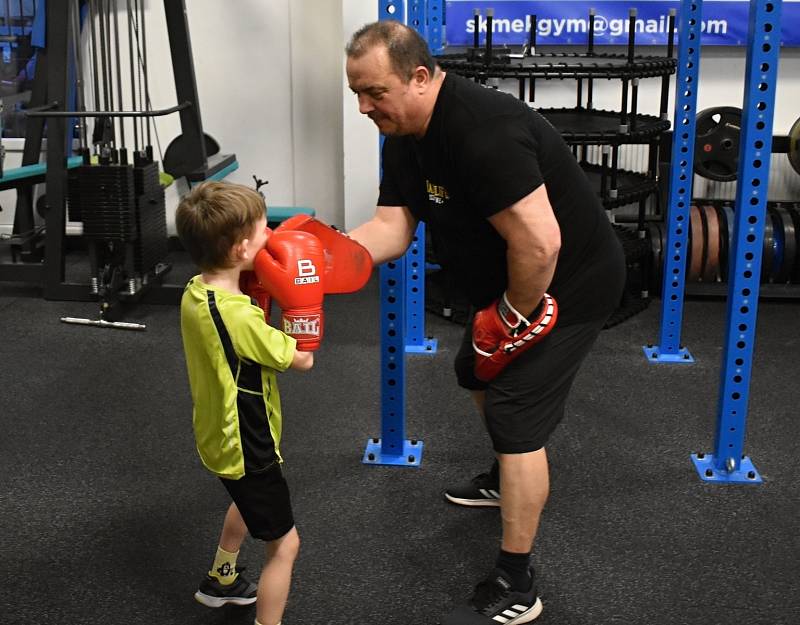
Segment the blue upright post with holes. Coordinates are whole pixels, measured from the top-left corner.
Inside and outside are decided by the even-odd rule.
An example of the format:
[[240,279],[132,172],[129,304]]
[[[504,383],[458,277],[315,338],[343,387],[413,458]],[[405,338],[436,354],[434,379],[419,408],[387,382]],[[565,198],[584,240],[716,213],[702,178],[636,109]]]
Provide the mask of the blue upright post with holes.
[[425,224],[420,221],[411,245],[405,256],[405,272],[406,298],[405,349],[407,353],[424,354],[435,354],[437,350],[437,339],[425,337],[425,276],[426,272],[425,259]]
[[[362,461],[366,464],[420,467],[422,458],[423,442],[415,439],[409,440],[405,438],[405,340],[407,307],[406,276],[409,252],[397,261],[385,263],[379,267],[380,290],[381,366],[381,437],[368,440]],[[378,11],[379,19],[395,19],[403,22],[406,14],[405,2],[401,0],[379,0]],[[421,267],[424,273],[424,259]]]
[[680,343],[685,285],[686,262],[688,253],[689,212],[692,196],[697,90],[699,76],[702,0],[681,0],[678,22],[679,42],[671,168],[668,205],[667,235],[662,294],[661,332],[659,346],[649,345],[643,348],[649,362],[690,363],[694,361],[690,353]]
[[423,446],[422,441],[405,439],[405,361],[404,330],[406,309],[404,279],[406,256],[397,261],[385,263],[379,267],[380,288],[381,364],[381,437],[369,439],[363,458],[365,464],[420,466]]
[[444,0],[427,0],[426,5],[426,22],[427,28],[426,39],[433,54],[436,55],[443,53],[445,38],[445,4]]
[[772,131],[780,42],[781,0],[750,0],[748,50],[734,224],[734,239],[729,276],[727,308],[727,325],[718,406],[718,418],[713,454],[693,454],[692,459],[701,478],[707,481],[734,483],[760,483],[762,479],[749,458],[743,454],[758,300],[759,295],[764,225],[768,216],[766,206],[772,142]]

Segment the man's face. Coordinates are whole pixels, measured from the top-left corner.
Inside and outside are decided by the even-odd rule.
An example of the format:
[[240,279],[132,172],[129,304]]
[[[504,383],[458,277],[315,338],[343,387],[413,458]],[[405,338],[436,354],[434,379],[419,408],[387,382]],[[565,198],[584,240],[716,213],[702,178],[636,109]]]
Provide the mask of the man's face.
[[419,132],[417,114],[419,105],[417,92],[412,88],[413,79],[407,82],[393,72],[387,51],[383,45],[376,45],[359,58],[348,58],[346,62],[346,71],[350,88],[357,95],[360,112],[368,116],[376,125],[383,135],[405,135]]

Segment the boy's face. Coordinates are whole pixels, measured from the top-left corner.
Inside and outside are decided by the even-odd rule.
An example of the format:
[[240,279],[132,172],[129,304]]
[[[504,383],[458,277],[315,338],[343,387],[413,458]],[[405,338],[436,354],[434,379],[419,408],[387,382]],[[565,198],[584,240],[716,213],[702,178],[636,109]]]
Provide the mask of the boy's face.
[[251,270],[253,267],[254,258],[259,251],[265,247],[266,242],[272,231],[267,226],[267,221],[265,215],[255,224],[253,230],[247,240],[245,245],[246,257],[243,269]]

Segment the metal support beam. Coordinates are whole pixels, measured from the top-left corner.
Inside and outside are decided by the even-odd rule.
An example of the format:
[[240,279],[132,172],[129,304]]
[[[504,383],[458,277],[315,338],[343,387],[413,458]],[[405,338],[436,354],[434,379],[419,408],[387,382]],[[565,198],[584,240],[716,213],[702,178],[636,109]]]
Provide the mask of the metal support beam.
[[381,370],[381,437],[368,440],[363,459],[364,464],[395,465],[420,467],[423,445],[421,441],[405,439],[405,355],[404,334],[406,307],[404,279],[406,256],[395,262],[384,263],[379,269],[380,284]]
[[426,250],[425,233],[426,225],[420,221],[410,247],[406,254],[405,263],[406,312],[405,335],[405,349],[406,353],[423,354],[436,354],[438,343],[436,339],[425,336],[425,279],[426,275],[425,258]]
[[645,346],[644,351],[649,362],[691,363],[695,361],[688,350],[680,344],[685,286],[686,264],[688,253],[689,214],[692,197],[696,109],[701,38],[702,0],[681,0],[678,23],[679,40],[671,171],[668,204],[667,232],[662,293],[661,331],[659,344]]
[[774,107],[777,84],[781,26],[782,0],[750,0],[748,47],[734,225],[734,238],[728,282],[727,323],[718,404],[718,417],[713,454],[693,454],[692,459],[702,480],[735,483],[761,483],[761,478],[750,459],[743,454],[751,372],[756,331],[756,318],[759,295],[764,225],[769,216],[767,212],[767,191],[770,169]]

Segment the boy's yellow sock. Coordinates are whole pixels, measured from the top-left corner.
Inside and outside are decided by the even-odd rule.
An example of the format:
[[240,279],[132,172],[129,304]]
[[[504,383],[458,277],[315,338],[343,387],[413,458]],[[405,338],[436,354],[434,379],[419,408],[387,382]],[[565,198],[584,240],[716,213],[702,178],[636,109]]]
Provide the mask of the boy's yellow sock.
[[234,582],[237,576],[236,567],[236,563],[239,552],[231,553],[224,550],[220,547],[218,547],[212,567],[208,574],[217,579],[223,585],[228,585]]

